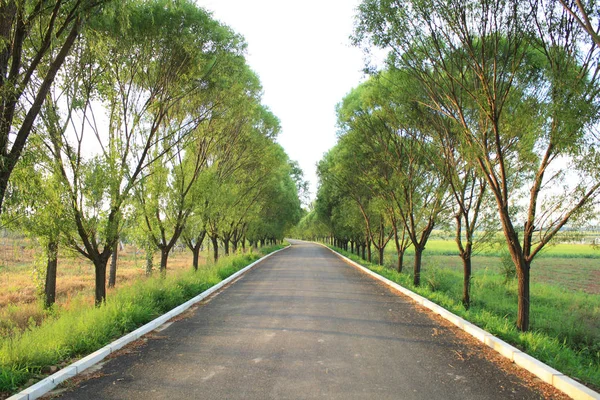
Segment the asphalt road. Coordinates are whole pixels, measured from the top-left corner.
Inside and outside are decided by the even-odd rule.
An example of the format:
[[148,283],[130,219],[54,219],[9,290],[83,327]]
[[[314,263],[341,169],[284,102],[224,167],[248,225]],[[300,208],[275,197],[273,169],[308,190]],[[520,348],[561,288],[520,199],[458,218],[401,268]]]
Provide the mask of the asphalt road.
[[314,399],[538,399],[542,396],[526,386],[516,375],[508,373],[481,355],[479,350],[454,334],[452,329],[419,309],[409,300],[393,292],[339,259],[328,250],[313,244],[294,242],[293,247],[274,255],[185,318],[154,334],[140,345],[130,347],[125,353],[106,362],[88,379],[78,383],[73,390],[61,393],[63,399]]

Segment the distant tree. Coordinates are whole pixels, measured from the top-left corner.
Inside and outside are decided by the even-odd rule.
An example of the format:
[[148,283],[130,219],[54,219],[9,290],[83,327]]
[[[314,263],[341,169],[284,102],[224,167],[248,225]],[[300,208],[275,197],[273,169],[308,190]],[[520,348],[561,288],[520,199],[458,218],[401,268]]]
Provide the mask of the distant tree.
[[[390,236],[398,234],[398,219],[402,223],[401,228],[411,241],[415,251],[413,274],[414,284],[419,285],[423,251],[440,214],[447,209],[447,185],[441,173],[441,155],[432,140],[431,132],[421,126],[420,115],[413,115],[410,102],[398,96],[394,98],[389,97],[390,89],[381,86],[390,82],[372,80],[360,86],[348,95],[338,108],[338,119],[344,133],[339,142],[349,140],[352,144],[347,152],[352,155],[361,154],[354,157],[355,163],[367,180],[365,186],[372,189],[385,201],[388,214],[396,226]],[[399,242],[397,246],[399,261],[407,244]]]

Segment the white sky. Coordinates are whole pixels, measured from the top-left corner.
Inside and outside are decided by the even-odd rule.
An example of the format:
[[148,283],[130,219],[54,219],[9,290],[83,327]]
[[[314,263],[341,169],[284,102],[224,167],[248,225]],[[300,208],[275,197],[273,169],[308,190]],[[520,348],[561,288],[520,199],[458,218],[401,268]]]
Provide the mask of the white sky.
[[349,38],[352,32],[355,10],[361,0],[309,0],[301,1],[267,0],[196,0],[200,6],[213,12],[214,17],[245,37],[248,47],[247,63],[260,77],[264,91],[263,102],[281,120],[282,132],[278,140],[291,159],[298,161],[306,179],[310,181],[311,199],[315,196],[317,183],[316,164],[336,142],[335,105],[364,78],[362,71],[364,63],[361,50],[351,46]]

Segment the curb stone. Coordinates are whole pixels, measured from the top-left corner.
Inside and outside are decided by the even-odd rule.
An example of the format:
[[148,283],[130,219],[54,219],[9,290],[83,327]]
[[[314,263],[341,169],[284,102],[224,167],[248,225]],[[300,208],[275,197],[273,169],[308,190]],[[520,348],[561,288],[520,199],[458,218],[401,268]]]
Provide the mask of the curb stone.
[[8,398],[7,400],[34,400],[46,394],[64,381],[82,373],[86,369],[100,362],[109,355],[146,334],[156,329],[174,317],[182,313],[195,304],[201,301],[250,270],[267,258],[292,246],[288,246],[268,254],[257,260],[220,282],[186,302],[157,318],[135,330],[101,348],[85,357],[75,362],[18,393]]
[[508,344],[495,336],[423,297],[376,273],[344,256],[336,251],[321,243],[313,242],[328,249],[349,264],[411,298],[417,303],[429,309],[455,325],[464,331],[510,360],[520,367],[532,373],[545,382],[551,385],[576,400],[600,400],[600,394],[581,384],[544,363]]

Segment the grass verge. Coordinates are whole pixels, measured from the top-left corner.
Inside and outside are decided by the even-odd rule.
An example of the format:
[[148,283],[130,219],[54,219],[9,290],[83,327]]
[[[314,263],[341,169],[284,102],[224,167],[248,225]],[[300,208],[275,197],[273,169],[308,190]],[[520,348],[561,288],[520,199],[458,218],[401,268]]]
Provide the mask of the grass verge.
[[24,386],[29,386],[44,376],[51,366],[63,366],[70,361],[93,352],[121,336],[154,319],[190,299],[238,271],[262,256],[285,246],[281,245],[260,249],[260,254],[252,253],[224,258],[214,265],[200,269],[196,272],[190,271],[171,275],[163,279],[158,276],[138,281],[117,291],[100,307],[90,307],[82,297],[79,305],[75,305],[46,319],[41,326],[34,326],[24,331],[0,340],[0,398],[16,392]]
[[517,289],[516,282],[503,283],[504,279],[500,274],[487,270],[479,271],[473,277],[471,290],[472,304],[468,311],[461,304],[462,290],[462,275],[460,271],[440,268],[424,268],[421,275],[422,285],[418,287],[413,286],[411,273],[401,273],[386,267],[368,263],[357,256],[337,248],[333,249],[378,274],[429,299],[457,315],[471,322],[558,370],[580,381],[595,390],[600,390],[600,296],[577,292],[546,284],[531,284],[531,331],[524,333],[517,330],[515,326],[517,307]]

